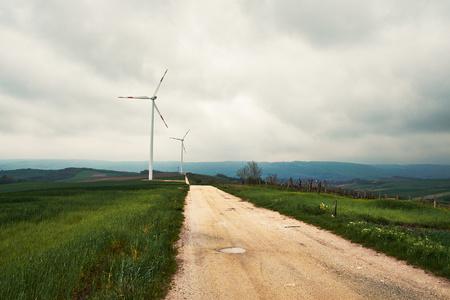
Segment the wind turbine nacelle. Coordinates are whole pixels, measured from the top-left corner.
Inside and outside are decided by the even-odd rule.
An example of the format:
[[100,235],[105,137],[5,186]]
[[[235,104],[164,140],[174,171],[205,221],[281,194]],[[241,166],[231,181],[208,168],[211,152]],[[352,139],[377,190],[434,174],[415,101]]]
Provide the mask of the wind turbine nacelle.
[[157,96],[156,95],[150,98],[152,100],[156,100]]

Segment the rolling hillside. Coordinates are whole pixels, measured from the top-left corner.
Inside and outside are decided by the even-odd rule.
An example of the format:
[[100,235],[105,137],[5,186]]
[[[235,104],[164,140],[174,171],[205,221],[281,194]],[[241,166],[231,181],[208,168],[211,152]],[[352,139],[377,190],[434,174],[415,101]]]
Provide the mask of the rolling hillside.
[[[445,179],[450,178],[450,165],[425,164],[407,165],[373,165],[338,162],[312,162],[295,161],[291,162],[257,162],[263,171],[263,178],[272,173],[276,173],[279,178],[308,178],[321,180],[336,181],[350,180],[355,178],[364,179],[370,179],[392,177],[396,176],[400,177],[430,179]],[[60,169],[76,167],[81,168],[89,168],[133,172],[139,172],[148,168],[148,162],[143,161],[119,162],[92,160],[0,160],[0,170],[9,170],[30,168],[39,169]],[[243,161],[228,161],[224,162],[184,162],[183,167],[183,171],[209,175],[223,174],[230,177],[236,177],[236,171],[248,162]],[[167,172],[177,172],[180,163],[176,161],[166,162],[160,162],[156,161],[154,164],[154,169]]]
[[78,181],[90,179],[94,178],[113,177],[127,177],[139,175],[140,174],[129,172],[114,171],[108,170],[100,170],[88,168],[64,168],[66,169],[54,170],[30,169],[24,169],[8,170],[0,171],[0,178],[8,177],[12,178],[16,181]]

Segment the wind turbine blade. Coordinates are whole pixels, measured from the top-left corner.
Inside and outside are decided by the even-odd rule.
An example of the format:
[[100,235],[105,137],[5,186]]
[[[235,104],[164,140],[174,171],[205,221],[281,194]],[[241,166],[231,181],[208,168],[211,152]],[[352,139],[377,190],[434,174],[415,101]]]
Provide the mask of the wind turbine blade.
[[185,154],[186,152],[186,150],[183,143],[183,147]]
[[172,137],[169,137],[169,138],[177,140],[180,140],[181,142],[181,139]]
[[163,80],[168,70],[167,68],[166,70],[160,81],[160,82],[157,87],[153,96],[154,97],[155,97]]
[[184,139],[187,135],[189,133],[190,129],[189,129],[183,137],[182,139],[184,140]]
[[121,98],[136,99],[151,99],[150,97],[146,96],[136,96],[138,97],[134,96],[122,97],[121,96],[117,98]]
[[160,112],[156,104],[157,103],[154,103],[154,107],[155,107],[162,120],[167,128],[168,128],[168,126]]

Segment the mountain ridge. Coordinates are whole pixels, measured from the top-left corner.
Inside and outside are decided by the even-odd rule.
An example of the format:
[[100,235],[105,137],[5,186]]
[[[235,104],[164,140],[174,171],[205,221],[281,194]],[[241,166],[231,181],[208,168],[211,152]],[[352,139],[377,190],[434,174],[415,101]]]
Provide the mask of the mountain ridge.
[[[277,174],[278,178],[292,178],[312,179],[336,181],[356,179],[372,179],[398,176],[399,177],[430,179],[445,179],[450,178],[450,165],[438,164],[411,164],[407,165],[387,164],[361,164],[345,162],[305,161],[292,161],[290,162],[257,162],[262,169],[264,178],[269,174]],[[148,168],[148,161],[117,161],[95,160],[53,159],[0,159],[0,170],[29,169],[62,169],[72,167],[78,167],[130,172],[139,172]],[[183,171],[188,172],[210,175],[223,174],[230,177],[235,177],[238,169],[246,165],[248,161],[224,161],[222,162],[183,162]],[[155,170],[171,172],[179,171],[180,162],[174,161],[157,161],[153,163]]]

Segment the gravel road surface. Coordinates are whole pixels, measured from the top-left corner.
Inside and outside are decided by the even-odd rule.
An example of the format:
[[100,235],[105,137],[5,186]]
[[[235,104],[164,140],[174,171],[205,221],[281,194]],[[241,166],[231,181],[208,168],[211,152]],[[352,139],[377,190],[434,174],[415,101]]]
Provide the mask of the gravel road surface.
[[[185,214],[185,224],[179,244],[180,249],[178,257],[180,268],[174,279],[172,289],[165,299],[450,299],[450,281],[426,273],[422,270],[409,266],[405,263],[348,241],[318,228],[279,214],[266,209],[258,208],[247,202],[210,186],[199,186],[191,185],[186,201]],[[227,248],[240,248],[230,251],[245,249],[244,253],[224,253],[219,250]]]

